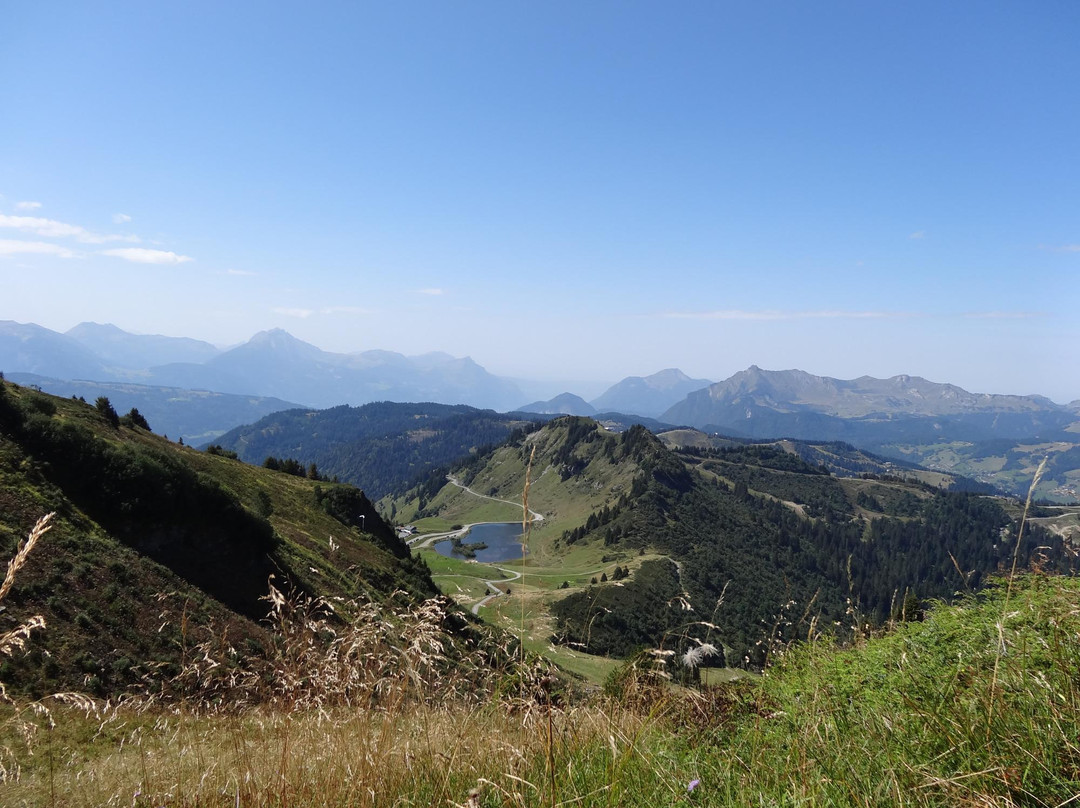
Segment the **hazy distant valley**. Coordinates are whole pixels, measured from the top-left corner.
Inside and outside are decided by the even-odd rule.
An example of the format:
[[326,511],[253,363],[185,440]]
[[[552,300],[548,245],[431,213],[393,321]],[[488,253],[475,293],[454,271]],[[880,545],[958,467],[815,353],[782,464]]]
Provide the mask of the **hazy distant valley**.
[[[527,403],[519,383],[492,375],[470,359],[435,353],[412,357],[381,350],[347,354],[328,353],[278,330],[258,334],[246,343],[226,350],[192,339],[130,334],[114,326],[84,323],[62,334],[32,324],[0,323],[0,367],[12,380],[60,395],[93,398],[106,394],[121,410],[135,407],[150,417],[157,431],[198,445],[212,442],[232,430],[283,410],[358,405],[379,401],[424,402],[542,415],[587,415],[620,430],[636,419],[654,431],[683,425],[723,436],[762,440],[785,438],[814,441],[842,441],[890,458],[983,482],[1014,494],[1024,493],[1040,460],[1049,459],[1036,496],[1060,502],[1073,501],[1080,490],[1080,402],[1057,404],[1044,397],[980,394],[913,376],[840,380],[797,371],[768,371],[752,367],[720,382],[691,378],[675,368],[621,380],[590,402],[568,390],[550,399]],[[316,442],[293,439],[290,447],[305,462],[320,462],[340,473],[346,469],[328,457],[325,445],[334,439],[324,431]]]

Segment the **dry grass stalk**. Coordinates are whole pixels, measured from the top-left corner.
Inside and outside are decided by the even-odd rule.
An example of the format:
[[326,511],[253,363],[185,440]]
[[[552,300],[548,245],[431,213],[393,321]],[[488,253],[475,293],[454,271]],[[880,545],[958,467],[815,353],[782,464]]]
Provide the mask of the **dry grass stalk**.
[[[17,573],[25,565],[30,553],[44,534],[53,527],[50,523],[55,513],[48,513],[36,522],[25,541],[21,542],[14,556],[9,561],[5,577],[0,587],[0,603],[6,598],[14,584]],[[31,632],[45,627],[45,618],[41,615],[34,615],[16,627],[0,636],[0,654],[11,656],[17,651],[23,650]],[[0,696],[6,699],[6,693],[0,684]]]
[[7,571],[3,582],[0,586],[0,602],[6,597],[14,583],[17,572],[24,566],[31,551],[41,537],[52,527],[50,523],[56,512],[52,512],[40,518],[33,527],[26,540],[20,544],[14,557],[9,561]]
[[[0,682],[0,699],[14,705],[14,710],[3,724],[14,728],[21,739],[28,753],[32,754],[41,721],[50,732],[55,726],[53,714],[44,698],[24,704],[16,704],[8,695],[5,686]],[[12,589],[17,574],[25,565],[31,552],[45,533],[52,528],[51,520],[56,513],[49,513],[37,520],[27,537],[18,547],[15,554],[9,561],[4,581],[0,586],[0,603],[6,598]],[[0,654],[10,656],[25,649],[27,642],[34,631],[45,628],[46,622],[42,615],[33,615],[14,628],[0,635]],[[73,707],[85,713],[97,712],[97,703],[81,693],[63,692],[47,696],[48,700]],[[0,760],[0,783],[18,779],[21,769],[18,759],[10,748],[5,748]]]
[[162,668],[151,670],[136,704],[143,710],[154,708],[201,713],[241,713],[256,706],[327,713],[339,708],[359,708],[394,714],[410,705],[440,703],[448,699],[474,704],[493,694],[510,695],[516,689],[515,711],[525,702],[539,703],[545,698],[542,680],[548,669],[513,664],[507,638],[500,639],[487,628],[470,626],[445,597],[435,597],[413,605],[400,605],[393,595],[386,603],[326,600],[299,595],[288,596],[271,584],[268,600],[274,636],[264,654],[240,653],[214,625],[201,628],[193,647],[186,649],[180,673],[168,677]]
[[987,723],[987,739],[989,740],[992,726],[995,706],[995,695],[997,688],[1001,656],[1007,651],[1004,630],[1004,622],[1008,614],[1023,536],[1033,496],[1036,489],[1043,475],[1048,459],[1046,455],[1038,466],[1028,491],[1022,516],[1019,524],[1017,538],[1014,548],[1011,567],[1007,583],[1005,598],[1000,619],[997,622],[998,642],[991,683]]

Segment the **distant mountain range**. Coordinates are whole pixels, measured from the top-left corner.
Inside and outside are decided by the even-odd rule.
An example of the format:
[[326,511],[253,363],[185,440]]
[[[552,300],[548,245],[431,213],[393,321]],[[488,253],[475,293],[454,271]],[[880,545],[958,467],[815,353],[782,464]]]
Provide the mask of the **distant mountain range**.
[[850,381],[817,376],[799,370],[767,371],[753,366],[725,380],[693,393],[663,413],[662,421],[751,437],[785,437],[859,442],[925,438],[984,439],[991,437],[1028,437],[1059,432],[1077,420],[1075,412],[1042,396],[973,394],[953,385],[931,382],[919,377],[902,375],[883,380],[865,376]]
[[[971,476],[1015,492],[1026,484],[1042,456],[1050,454],[1054,462],[1039,492],[1061,500],[1075,499],[1080,485],[1080,401],[1061,406],[1044,397],[979,394],[914,376],[841,380],[795,370],[769,371],[753,366],[718,383],[692,378],[676,368],[623,379],[589,402],[571,392],[523,405],[522,385],[489,373],[471,359],[436,353],[413,356],[375,350],[346,354],[324,351],[279,329],[262,332],[227,351],[193,339],[130,334],[112,325],[83,323],[62,334],[37,325],[0,322],[0,371],[34,374],[48,381],[22,380],[61,394],[69,390],[56,382],[76,380],[125,385],[114,392],[125,410],[129,400],[154,418],[153,425],[188,440],[209,440],[227,429],[259,419],[270,407],[302,405],[317,408],[385,401],[461,404],[492,410],[592,416],[612,429],[625,428],[625,415],[649,420],[648,427],[686,426],[743,438],[845,441],[881,454]],[[191,396],[170,394],[164,389],[210,391],[246,399],[201,397],[194,408]],[[986,442],[1011,440],[1009,447]]]
[[154,383],[182,387],[200,387],[224,392],[245,393],[299,400],[310,406],[323,407],[383,400],[452,403],[465,403],[480,407],[505,410],[517,403],[521,394],[513,383],[490,374],[470,358],[456,358],[444,353],[432,353],[410,357],[387,351],[367,351],[350,355],[326,352],[279,329],[258,333],[246,343],[216,356],[205,363],[178,363],[152,368],[150,376]]
[[0,321],[0,370],[7,372],[22,372],[63,379],[115,380],[117,373],[103,359],[73,337],[33,324],[22,324],[9,321]]
[[[0,370],[44,377],[49,383],[23,379],[59,393],[67,392],[55,382],[74,380],[125,384],[128,397],[136,394],[130,385],[204,391],[293,402],[318,408],[385,400],[461,404],[504,411],[590,415],[608,411],[654,418],[689,393],[710,384],[706,379],[694,379],[673,368],[644,377],[628,377],[610,388],[590,404],[571,392],[520,407],[522,389],[513,381],[494,376],[472,360],[435,352],[413,357],[379,349],[347,354],[326,352],[279,329],[260,332],[246,342],[225,351],[198,339],[132,334],[110,324],[82,323],[62,334],[34,324],[0,321]],[[184,436],[203,436],[221,432],[221,424],[207,422]],[[148,390],[143,395],[150,400],[156,395]],[[158,422],[167,420],[158,409]]]
[[102,361],[118,367],[137,368],[147,368],[165,364],[186,362],[193,363],[206,362],[223,352],[208,342],[187,338],[178,338],[155,335],[139,335],[126,332],[114,325],[83,322],[64,333],[92,352]]
[[511,409],[521,401],[521,392],[513,382],[492,375],[469,358],[456,358],[440,352],[414,356],[375,350],[351,354],[328,353],[279,329],[261,332],[242,345],[223,351],[198,340],[131,334],[110,325],[83,323],[63,334],[35,325],[0,321],[0,370],[35,374],[55,379],[129,383],[278,398],[318,408],[383,400],[461,403],[501,410]]
[[557,414],[591,416],[603,412],[614,412],[656,418],[690,393],[708,386],[711,382],[705,379],[693,379],[677,369],[666,369],[646,377],[632,376],[624,379],[611,387],[590,403],[575,394],[565,392],[547,401],[540,401],[522,406],[519,410],[553,415]]
[[844,441],[876,453],[944,472],[964,475],[1021,496],[1026,493],[1043,458],[1049,459],[1036,496],[1066,503],[1080,497],[1080,410],[1076,403],[1061,406],[1044,397],[979,394],[905,374],[882,380],[866,376],[851,381],[816,376],[798,370],[768,371],[753,366],[728,379],[691,394],[662,414],[661,420],[733,436],[761,439],[784,438],[818,441]]

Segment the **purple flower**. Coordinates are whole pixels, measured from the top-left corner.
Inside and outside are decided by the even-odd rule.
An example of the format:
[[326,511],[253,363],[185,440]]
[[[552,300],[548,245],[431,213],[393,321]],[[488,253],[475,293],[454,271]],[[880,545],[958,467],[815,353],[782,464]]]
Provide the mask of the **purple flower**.
[[700,784],[700,779],[693,779],[688,783],[687,790],[688,794],[693,792]]

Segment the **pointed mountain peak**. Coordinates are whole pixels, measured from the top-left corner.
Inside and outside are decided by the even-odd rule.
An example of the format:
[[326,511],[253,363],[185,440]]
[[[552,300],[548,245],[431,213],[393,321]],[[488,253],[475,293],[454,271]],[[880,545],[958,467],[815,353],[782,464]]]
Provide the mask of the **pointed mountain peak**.
[[247,342],[223,354],[219,359],[223,359],[230,356],[244,356],[256,353],[264,353],[291,356],[298,359],[302,358],[315,361],[324,358],[324,352],[316,346],[299,339],[283,329],[275,328],[269,330],[258,332]]
[[590,403],[600,412],[616,412],[655,417],[693,391],[707,387],[711,382],[706,379],[693,379],[677,368],[667,368],[646,377],[635,376],[624,378]]
[[668,368],[642,378],[650,387],[662,389],[674,386],[683,383],[693,381],[690,377],[678,368]]
[[531,403],[518,408],[519,411],[546,414],[558,414],[584,416],[590,416],[596,414],[596,410],[576,394],[565,392],[547,401],[540,401]]
[[298,338],[281,328],[276,328],[258,332],[244,345],[279,350],[303,351],[323,353],[322,349],[312,344]]
[[285,330],[281,328],[273,328],[256,333],[249,341],[249,343],[283,342],[303,342]]
[[90,335],[109,336],[121,335],[124,336],[130,336],[131,334],[111,323],[100,324],[92,321],[84,321],[73,327],[64,333],[69,336],[77,337]]

